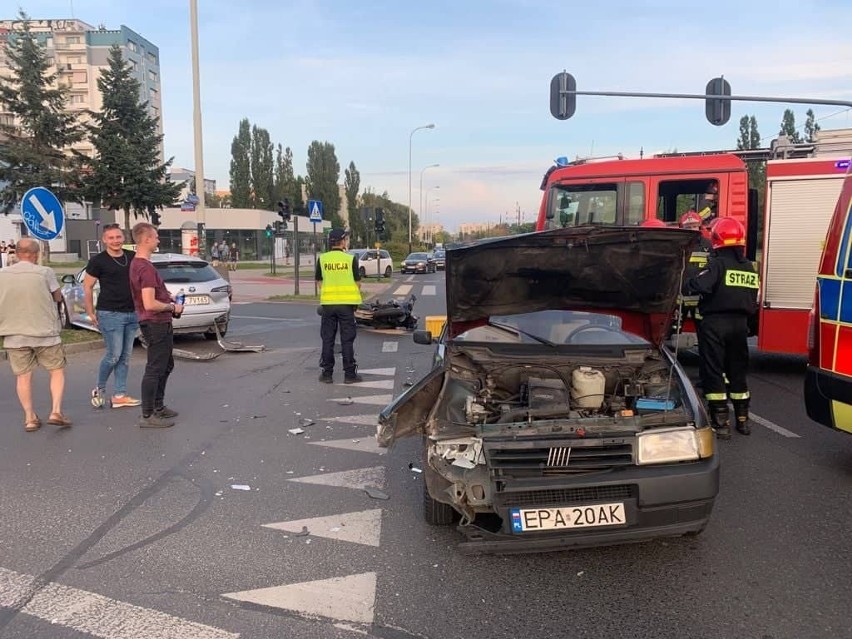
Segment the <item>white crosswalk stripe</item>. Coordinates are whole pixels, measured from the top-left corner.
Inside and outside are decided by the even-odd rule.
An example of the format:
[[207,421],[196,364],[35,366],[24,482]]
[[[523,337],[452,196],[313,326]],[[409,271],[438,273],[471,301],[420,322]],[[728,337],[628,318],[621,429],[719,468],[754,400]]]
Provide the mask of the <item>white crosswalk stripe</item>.
[[398,342],[392,341],[383,341],[382,352],[385,353],[393,353],[398,351],[398,346],[399,346]]
[[331,473],[327,473],[290,479],[286,481],[292,482],[362,490],[369,486],[383,488],[385,480],[385,468],[380,466]]
[[388,450],[384,448],[380,448],[376,442],[373,436],[356,439],[345,439],[324,441],[310,442],[311,445],[327,447],[346,450],[384,455]]
[[342,423],[346,423],[354,425],[376,426],[378,422],[377,414],[373,413],[368,414],[355,415],[345,416],[329,417],[319,418],[323,421]]
[[326,401],[339,403],[343,402],[357,404],[363,404],[383,406],[387,405],[393,399],[393,395],[376,395],[372,396],[355,397],[337,398],[331,398]]
[[381,534],[382,509],[372,509],[363,511],[267,524],[263,527],[294,533],[298,533],[305,529],[313,536],[371,546],[378,548]]
[[385,376],[389,376],[393,377],[396,373],[396,367],[391,367],[389,368],[361,369],[358,370],[359,373],[364,374],[378,375]]
[[366,381],[349,384],[345,384],[346,387],[353,388],[363,388],[384,389],[393,390],[395,383],[393,379],[389,379],[387,380]]
[[422,291],[422,295],[427,296],[436,296],[436,285],[424,285]]

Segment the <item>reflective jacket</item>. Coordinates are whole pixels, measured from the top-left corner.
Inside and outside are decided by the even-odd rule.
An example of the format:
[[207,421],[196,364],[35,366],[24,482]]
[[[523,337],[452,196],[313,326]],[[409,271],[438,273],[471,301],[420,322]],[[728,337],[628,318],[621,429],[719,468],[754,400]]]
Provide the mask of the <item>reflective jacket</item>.
[[340,250],[332,250],[320,255],[319,261],[322,277],[322,283],[320,299],[320,305],[358,305],[362,303],[362,297],[355,279],[354,268],[355,256]]
[[686,281],[682,291],[686,295],[700,294],[699,310],[702,316],[718,313],[751,315],[757,311],[757,299],[759,287],[759,277],[750,261],[745,258],[741,250],[734,248],[723,248],[717,250],[704,269]]

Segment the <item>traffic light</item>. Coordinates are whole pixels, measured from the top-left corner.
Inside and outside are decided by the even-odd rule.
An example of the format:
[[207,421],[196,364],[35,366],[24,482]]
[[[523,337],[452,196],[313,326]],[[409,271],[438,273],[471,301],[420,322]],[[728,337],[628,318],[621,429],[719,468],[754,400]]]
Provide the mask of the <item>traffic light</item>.
[[276,220],[274,223],[274,230],[276,235],[281,235],[286,229],[286,222]]
[[161,217],[160,213],[155,210],[151,210],[150,212],[151,224],[156,227],[159,227],[161,223]]
[[[731,101],[723,98],[707,98],[705,102],[706,119],[712,124],[720,127],[729,121],[731,113]],[[706,95],[731,95],[731,85],[722,77],[710,79],[706,87]]]
[[290,220],[292,213],[290,204],[289,199],[286,198],[278,202],[278,214],[282,219],[285,224],[284,228],[286,229],[286,221]]
[[377,207],[375,211],[375,231],[378,237],[384,236],[385,228],[384,213],[382,207]]
[[565,93],[576,91],[576,79],[570,74],[564,71],[557,74],[552,78],[550,88],[550,110],[553,117],[560,120],[565,120],[571,118],[574,114],[576,110],[576,93]]
[[273,229],[271,225],[267,224],[265,228],[265,237],[270,239],[273,235]]

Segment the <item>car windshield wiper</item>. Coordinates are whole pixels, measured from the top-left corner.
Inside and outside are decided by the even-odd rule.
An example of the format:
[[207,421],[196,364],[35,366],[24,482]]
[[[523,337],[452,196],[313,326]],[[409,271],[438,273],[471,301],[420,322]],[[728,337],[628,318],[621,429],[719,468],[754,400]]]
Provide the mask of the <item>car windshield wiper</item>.
[[517,327],[489,321],[487,325],[528,337],[540,343],[553,347],[557,346],[557,344],[553,342],[517,328]]

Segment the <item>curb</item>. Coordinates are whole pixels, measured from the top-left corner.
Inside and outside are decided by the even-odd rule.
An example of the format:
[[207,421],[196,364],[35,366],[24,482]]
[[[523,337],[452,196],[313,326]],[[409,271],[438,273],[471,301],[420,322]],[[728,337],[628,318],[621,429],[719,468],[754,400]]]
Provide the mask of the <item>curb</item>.
[[[66,355],[70,355],[93,351],[103,348],[103,340],[99,339],[86,342],[67,344],[65,346],[65,351]],[[0,360],[7,360],[7,355],[5,349],[0,349]]]

